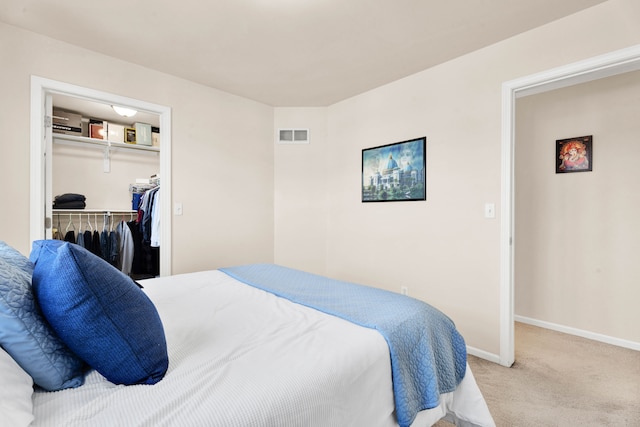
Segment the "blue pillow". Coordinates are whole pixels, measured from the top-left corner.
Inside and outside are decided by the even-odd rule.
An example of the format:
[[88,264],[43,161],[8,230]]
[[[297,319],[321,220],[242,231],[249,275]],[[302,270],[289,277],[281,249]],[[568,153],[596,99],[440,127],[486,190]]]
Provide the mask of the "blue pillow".
[[[42,282],[48,275],[54,261],[57,256],[57,249],[65,243],[64,241],[53,239],[55,240],[38,240],[33,242],[31,252],[29,257],[30,261],[34,267],[32,274],[32,283],[34,287],[36,283]],[[40,264],[40,268],[35,268],[38,263]]]
[[154,384],[162,379],[168,367],[168,356],[163,326],[154,305],[133,280],[99,257],[75,244],[50,240],[35,242],[31,258],[35,263],[33,282],[34,291],[45,317],[64,342],[79,356],[108,380],[116,384]]
[[84,381],[84,364],[60,339],[46,322],[35,301],[31,285],[31,276],[27,271],[34,268],[29,260],[21,254],[22,259],[16,262],[13,252],[9,258],[6,250],[0,256],[0,344],[31,377],[38,386],[50,391],[81,386]]

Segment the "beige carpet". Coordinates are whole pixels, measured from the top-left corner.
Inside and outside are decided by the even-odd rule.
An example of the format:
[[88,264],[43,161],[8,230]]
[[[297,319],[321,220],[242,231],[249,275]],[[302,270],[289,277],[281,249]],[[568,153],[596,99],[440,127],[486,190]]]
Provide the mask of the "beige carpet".
[[[469,355],[469,364],[498,427],[585,426],[629,426],[640,427],[640,352],[609,345],[516,322],[515,334],[516,362],[510,369]],[[440,421],[435,426],[442,427],[452,427],[448,422]]]

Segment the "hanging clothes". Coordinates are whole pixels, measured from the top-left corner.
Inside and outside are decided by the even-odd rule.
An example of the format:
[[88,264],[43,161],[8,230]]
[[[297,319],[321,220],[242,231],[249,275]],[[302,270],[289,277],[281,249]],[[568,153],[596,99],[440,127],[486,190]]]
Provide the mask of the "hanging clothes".
[[84,248],[85,246],[84,233],[80,232],[79,231],[77,238],[76,244]]
[[84,235],[84,246],[87,250],[92,251],[92,234],[90,230],[85,230]]
[[160,246],[160,216],[159,212],[160,198],[160,193],[159,188],[152,197],[155,197],[152,205],[151,219],[150,226],[150,246],[156,248]]
[[97,229],[93,231],[91,242],[92,240],[91,251],[91,252],[100,257],[102,257],[101,242],[101,238],[100,233]]
[[109,232],[109,254],[108,261],[112,266],[117,266],[118,262],[119,254],[119,240],[117,232],[113,230]]
[[109,231],[105,228],[100,234],[100,243],[101,257],[108,262],[109,261],[110,253],[110,244]]
[[75,231],[73,230],[68,230],[65,235],[64,240],[64,241],[72,243],[76,243]]
[[79,222],[79,226],[77,238],[76,243],[79,246],[84,248],[85,247],[84,234],[82,230],[82,215],[80,215]]
[[156,204],[157,202],[157,196],[160,188],[159,186],[155,188],[147,191],[143,196],[140,210],[142,211],[141,227],[144,243],[151,243],[151,238],[153,218],[154,206],[156,206],[156,215],[158,212]]
[[139,198],[137,220],[128,222],[127,225],[131,233],[131,237],[133,242],[133,258],[131,266],[131,276],[135,278],[145,278],[158,276],[160,259],[159,253],[160,239],[160,206],[159,202],[160,186],[158,185],[154,187],[146,190]]
[[132,261],[131,272],[131,276],[141,278],[146,272],[145,267],[145,258],[143,250],[142,235],[140,231],[140,226],[137,220],[127,222],[127,226],[129,229],[134,247],[134,251]]
[[105,211],[104,218],[104,227],[102,232],[98,231],[97,224],[94,230],[87,213],[87,222],[88,228],[83,231],[82,214],[80,214],[80,224],[76,234],[76,228],[72,216],[77,214],[69,214],[69,220],[64,237],[60,234],[59,221],[58,215],[58,229],[54,229],[54,238],[58,237],[62,240],[72,243],[84,248],[118,268],[120,263],[120,234],[115,230],[110,229],[110,214]]
[[147,243],[143,241],[140,226],[137,221],[131,221],[126,224],[131,232],[134,248],[133,259],[131,266],[131,276],[135,279],[145,279],[157,276],[160,274],[160,248],[153,248]]
[[129,275],[131,274],[134,255],[134,244],[130,228],[125,221],[120,221],[116,230],[120,237],[120,243],[119,247],[120,249],[118,267],[124,274]]

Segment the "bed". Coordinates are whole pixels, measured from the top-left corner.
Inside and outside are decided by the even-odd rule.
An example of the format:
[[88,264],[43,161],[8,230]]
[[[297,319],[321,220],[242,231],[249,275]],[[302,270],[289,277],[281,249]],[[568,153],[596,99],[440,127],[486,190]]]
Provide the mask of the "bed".
[[[129,292],[141,298],[137,305],[146,307],[141,313],[127,314],[127,329],[158,329],[146,310],[151,307],[161,325],[167,364],[158,368],[152,366],[153,375],[144,374],[138,384],[125,385],[89,355],[81,358],[93,361],[89,365],[83,364],[81,383],[49,392],[39,386],[33,387],[34,380],[6,353],[0,355],[4,384],[14,384],[10,398],[20,401],[14,406],[1,395],[0,416],[19,425],[44,426],[360,426],[429,426],[443,418],[462,426],[491,426],[495,425],[464,357],[460,378],[451,389],[427,398],[433,407],[411,411],[398,402],[398,388],[392,379],[413,375],[407,367],[398,363],[398,343],[390,339],[388,329],[362,325],[363,319],[347,320],[353,313],[330,313],[334,309],[324,301],[298,299],[296,288],[306,288],[310,280],[325,289],[356,286],[355,293],[367,287],[340,282],[279,266],[251,265],[151,279],[140,282],[142,290],[127,278],[118,276]],[[49,254],[54,261],[36,257],[32,280],[36,289],[39,262],[47,275],[56,270],[56,279],[65,286],[74,281],[67,272],[61,274],[60,252],[65,251],[75,256],[76,267],[87,267],[75,245],[55,243]],[[114,274],[96,261],[89,269],[80,269],[83,280],[94,273],[94,282]],[[46,313],[47,295],[37,289],[34,298]],[[347,293],[338,306],[353,306],[354,294]],[[92,347],[93,336],[79,337],[81,348]],[[294,280],[293,287],[282,287],[282,277]],[[118,295],[112,304],[125,303],[131,299]],[[152,359],[161,352],[154,349],[142,359]],[[88,331],[95,335],[106,329],[104,325]],[[438,351],[420,357],[443,358]],[[125,363],[119,361],[109,369],[119,370]],[[113,280],[97,284],[107,288]],[[108,355],[106,364],[119,355]],[[408,302],[416,300],[394,294]],[[71,315],[65,313],[65,328]],[[85,328],[88,321],[84,318],[80,325]],[[150,345],[145,343],[141,351],[147,351]],[[74,339],[83,332],[74,330]],[[97,357],[109,351],[103,348]],[[118,313],[127,312],[119,305]],[[10,268],[0,263],[0,270]]]

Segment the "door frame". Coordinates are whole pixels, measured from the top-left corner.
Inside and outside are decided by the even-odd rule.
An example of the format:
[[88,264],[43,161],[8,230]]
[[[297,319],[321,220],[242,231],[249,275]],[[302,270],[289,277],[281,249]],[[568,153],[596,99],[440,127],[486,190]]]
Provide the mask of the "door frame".
[[557,68],[505,82],[502,86],[501,170],[501,226],[500,249],[500,345],[499,364],[510,367],[515,359],[514,314],[514,256],[517,239],[514,233],[515,209],[514,179],[515,173],[514,157],[515,139],[515,115],[516,99],[620,74],[640,70],[640,44],[630,47]]
[[47,94],[60,94],[106,104],[127,106],[141,111],[158,115],[160,127],[162,131],[160,135],[160,174],[163,193],[159,203],[160,215],[166,219],[160,222],[160,276],[170,275],[172,271],[172,218],[171,203],[172,199],[171,178],[171,108],[161,105],[96,90],[32,75],[31,80],[30,144],[30,241],[45,239],[46,197],[45,153],[46,147],[46,113],[45,102]]

